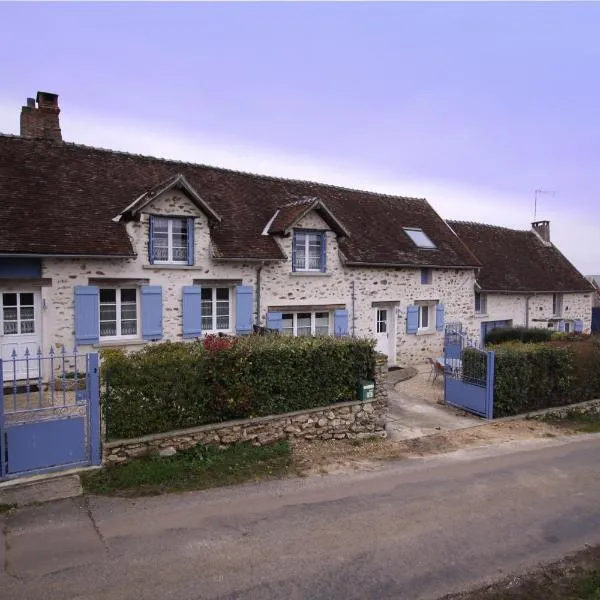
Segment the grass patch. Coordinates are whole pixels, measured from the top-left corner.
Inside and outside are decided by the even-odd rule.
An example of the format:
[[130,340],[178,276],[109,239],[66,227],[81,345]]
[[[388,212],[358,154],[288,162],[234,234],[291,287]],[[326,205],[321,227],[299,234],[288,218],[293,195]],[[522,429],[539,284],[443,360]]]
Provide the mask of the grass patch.
[[156,454],[121,465],[111,466],[98,471],[82,475],[82,485],[86,492],[103,495],[139,496],[190,490],[199,490],[285,476],[289,474],[292,463],[292,452],[289,442],[283,441],[271,445],[256,447],[246,443],[233,445],[223,450],[210,446],[199,445],[169,457],[161,457]]
[[542,418],[543,421],[553,424],[561,424],[565,426],[570,426],[577,431],[585,433],[593,433],[600,432],[600,413],[590,412],[586,412],[575,410],[571,410],[566,413],[565,417],[561,418],[554,416],[547,416]]
[[560,561],[546,565],[534,571],[515,577],[511,577],[477,590],[444,596],[443,600],[600,600],[600,546],[593,546],[565,558]]
[[5,503],[0,503],[0,514],[6,513],[16,506],[17,505]]

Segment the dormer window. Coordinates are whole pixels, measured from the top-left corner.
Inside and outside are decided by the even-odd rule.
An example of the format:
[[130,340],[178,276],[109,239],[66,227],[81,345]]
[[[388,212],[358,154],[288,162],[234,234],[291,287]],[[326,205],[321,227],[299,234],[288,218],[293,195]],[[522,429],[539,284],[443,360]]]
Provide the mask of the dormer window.
[[194,219],[186,217],[174,217],[150,216],[149,260],[151,264],[193,265],[193,231]]
[[410,238],[417,247],[423,249],[436,249],[436,246],[426,234],[419,228],[406,227],[402,229]]
[[325,232],[319,231],[294,230],[293,235],[293,246],[292,250],[293,258],[293,271],[300,272],[325,272],[326,268],[325,260],[326,244]]

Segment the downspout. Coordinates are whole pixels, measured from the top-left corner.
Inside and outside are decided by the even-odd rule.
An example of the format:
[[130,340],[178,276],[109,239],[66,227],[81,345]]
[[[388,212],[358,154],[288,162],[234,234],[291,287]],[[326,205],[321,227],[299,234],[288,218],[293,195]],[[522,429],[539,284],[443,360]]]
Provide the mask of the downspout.
[[256,326],[261,326],[261,273],[264,266],[264,262],[262,262],[257,266],[256,273],[256,317],[255,322]]
[[352,316],[352,337],[355,337],[355,322],[356,318],[355,307],[355,282],[353,279],[351,282],[351,294]]

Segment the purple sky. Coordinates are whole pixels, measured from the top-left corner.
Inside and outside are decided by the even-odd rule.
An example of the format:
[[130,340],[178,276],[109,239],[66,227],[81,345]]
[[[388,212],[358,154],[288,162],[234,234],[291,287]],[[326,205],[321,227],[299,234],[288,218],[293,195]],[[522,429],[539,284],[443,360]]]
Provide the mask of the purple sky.
[[399,194],[426,196],[442,216],[527,228],[532,219],[534,190],[539,187],[557,192],[540,198],[538,217],[552,220],[552,238],[583,273],[600,273],[600,180],[597,174],[600,161],[600,4],[590,3],[296,3],[0,4],[0,132],[17,133],[20,106],[39,89],[59,93],[65,140],[297,178],[305,178]]

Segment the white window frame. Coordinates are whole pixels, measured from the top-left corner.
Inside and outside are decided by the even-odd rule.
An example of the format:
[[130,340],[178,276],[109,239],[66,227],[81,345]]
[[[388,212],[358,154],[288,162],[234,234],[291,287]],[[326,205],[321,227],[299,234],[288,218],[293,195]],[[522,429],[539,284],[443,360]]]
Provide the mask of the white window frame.
[[[437,308],[438,302],[436,301],[418,301],[415,303],[418,307],[418,321],[417,334],[424,334],[435,333],[436,331]],[[427,308],[428,319],[428,323],[426,327],[422,327],[424,308]]]
[[[479,293],[475,292],[474,299],[474,308],[475,314],[480,315],[487,315],[487,294],[480,292]],[[479,295],[479,309],[477,309],[477,298]]]
[[[140,292],[139,288],[134,286],[125,287],[115,287],[111,286],[99,288],[98,304],[99,324],[99,340],[106,340],[129,339],[140,339]],[[100,293],[104,290],[114,290],[116,293],[115,297],[116,315],[116,335],[102,335],[101,318],[100,306],[108,303],[102,303],[100,300]],[[136,333],[124,335],[121,332],[122,327],[121,318],[121,308],[122,310],[121,293],[122,290],[135,290],[136,296]]]
[[[216,285],[204,286],[201,286],[201,293],[207,289],[211,289],[211,310],[212,326],[209,330],[204,327],[204,317],[202,313],[202,309],[203,303],[207,301],[201,298],[201,314],[202,334],[208,335],[222,333],[233,333],[233,298],[234,296],[232,287],[225,285]],[[229,326],[226,328],[217,328],[217,302],[225,302],[217,299],[216,289],[228,289],[228,322]]]
[[328,315],[328,331],[326,335],[332,335],[333,316],[332,312],[328,310],[300,310],[298,311],[294,311],[282,312],[282,327],[281,333],[284,335],[290,335],[285,331],[290,328],[284,328],[283,325],[286,319],[284,319],[285,315],[292,315],[292,337],[298,337],[298,327],[297,323],[298,319],[298,314],[304,314],[309,313],[311,316],[311,329],[310,336],[316,336],[316,313],[324,313]]
[[554,317],[562,317],[563,309],[563,293],[554,293],[552,299],[553,304],[552,305],[552,312]]
[[[168,260],[159,260],[153,257],[154,264],[162,264],[187,265],[189,260],[189,237],[190,233],[188,229],[188,221],[187,217],[175,217],[159,215],[155,215],[153,219],[163,219],[167,221],[167,244]],[[185,260],[173,260],[173,224],[176,220],[183,223],[187,232],[186,245],[186,256]],[[156,248],[155,237],[152,241],[154,250]]]
[[[388,333],[388,321],[389,309],[384,307],[382,308],[376,308],[376,334],[383,333]],[[381,318],[382,315],[385,315],[385,317]],[[385,327],[380,327],[383,325]]]
[[[21,336],[38,335],[38,326],[37,322],[38,310],[38,306],[35,292],[28,290],[10,291],[12,290],[2,290],[0,293],[0,335],[8,336],[9,339]],[[4,305],[3,294],[16,294],[17,305],[7,308],[16,308],[17,320],[4,320]],[[33,308],[33,319],[22,319],[21,312],[21,308]],[[21,294],[32,294],[33,298],[33,304],[21,304]],[[5,333],[4,328],[5,323],[15,323],[17,330],[15,333]],[[21,332],[23,322],[33,322],[33,331],[29,332]]]
[[[293,231],[295,250],[295,258],[294,271],[299,272],[321,272],[323,265],[323,246],[326,242],[326,237],[322,232],[298,229]],[[319,249],[318,264],[318,268],[309,268],[310,255],[309,254],[311,237],[319,240],[320,244]],[[298,234],[305,236],[304,245],[304,266],[300,267],[298,263],[298,251],[299,245],[297,239]]]

